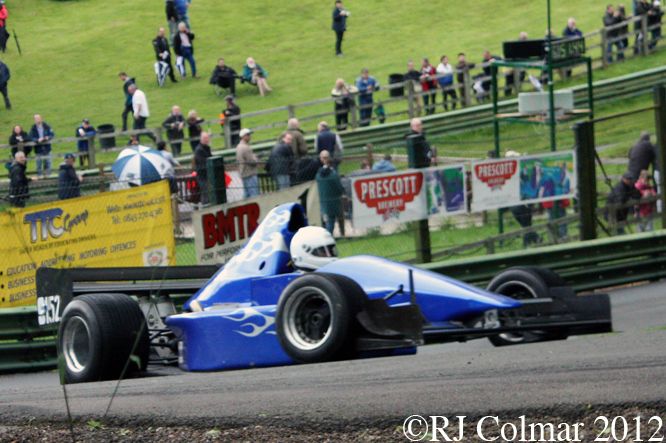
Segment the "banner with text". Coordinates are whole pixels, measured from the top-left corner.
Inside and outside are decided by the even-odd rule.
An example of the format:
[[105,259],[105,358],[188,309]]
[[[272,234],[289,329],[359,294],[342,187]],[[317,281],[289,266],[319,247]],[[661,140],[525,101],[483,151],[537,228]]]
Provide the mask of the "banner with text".
[[352,180],[352,220],[354,228],[373,228],[394,223],[401,223],[422,220],[431,216],[446,216],[466,212],[466,201],[465,170],[463,165],[448,166],[364,176]]
[[175,263],[175,252],[170,194],[168,182],[161,182],[120,191],[110,192],[12,210],[0,215],[0,228],[5,234],[0,250],[0,309],[34,304],[36,296],[35,277],[36,269],[43,266],[61,268],[128,266],[165,266]]
[[210,207],[192,214],[195,233],[195,243],[198,265],[206,264],[225,263],[244,245],[267,214],[275,207],[281,204],[291,202],[299,202],[305,209],[309,224],[313,226],[321,226],[321,216],[320,203],[317,184],[314,180],[279,191],[254,197],[231,203]]
[[472,208],[474,212],[526,204],[574,198],[576,189],[576,160],[574,151],[563,151],[549,154],[538,154],[516,157],[507,157],[502,159],[473,162],[472,167],[472,189],[473,193]]

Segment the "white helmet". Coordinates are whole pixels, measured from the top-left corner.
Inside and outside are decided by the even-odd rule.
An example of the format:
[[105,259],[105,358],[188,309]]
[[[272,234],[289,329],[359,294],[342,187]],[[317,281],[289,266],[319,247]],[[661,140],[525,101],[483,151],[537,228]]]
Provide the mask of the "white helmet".
[[338,259],[338,253],[334,237],[324,228],[312,226],[308,226],[299,229],[291,240],[290,249],[291,256],[294,266],[301,269],[313,271],[322,267]]

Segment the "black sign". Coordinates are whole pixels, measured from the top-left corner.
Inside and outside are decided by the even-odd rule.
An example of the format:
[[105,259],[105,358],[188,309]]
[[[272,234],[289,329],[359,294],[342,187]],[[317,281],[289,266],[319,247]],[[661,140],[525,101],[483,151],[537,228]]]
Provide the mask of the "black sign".
[[552,55],[552,61],[568,59],[583,55],[586,50],[584,37],[569,39],[551,41]]

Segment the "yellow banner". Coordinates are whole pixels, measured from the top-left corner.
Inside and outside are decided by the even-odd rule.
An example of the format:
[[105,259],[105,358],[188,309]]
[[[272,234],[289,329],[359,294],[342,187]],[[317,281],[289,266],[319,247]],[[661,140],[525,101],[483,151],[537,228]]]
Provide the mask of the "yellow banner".
[[133,266],[166,266],[175,262],[175,249],[170,194],[168,182],[164,181],[120,191],[110,192],[12,210],[0,215],[0,232],[4,233],[0,248],[0,309],[35,304],[36,294],[35,276],[36,269],[42,266],[64,268]]

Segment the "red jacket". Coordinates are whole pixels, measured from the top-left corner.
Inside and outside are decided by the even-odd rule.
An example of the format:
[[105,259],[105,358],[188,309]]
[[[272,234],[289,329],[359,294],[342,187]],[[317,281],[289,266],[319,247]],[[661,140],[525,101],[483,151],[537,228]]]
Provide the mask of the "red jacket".
[[[636,215],[641,216],[649,216],[653,214],[654,210],[654,202],[650,202],[636,205]],[[642,198],[654,195],[656,195],[654,188],[650,185],[645,185],[639,180],[635,185],[637,189],[641,191],[641,196]]]
[[[431,79],[433,80],[423,81],[421,83],[424,91],[435,90],[437,89],[437,79]],[[436,75],[435,69],[431,64],[427,67],[422,67],[420,71],[421,75]]]
[[8,17],[8,13],[6,8],[5,5],[1,5],[0,8],[0,27],[5,27],[5,21]]

